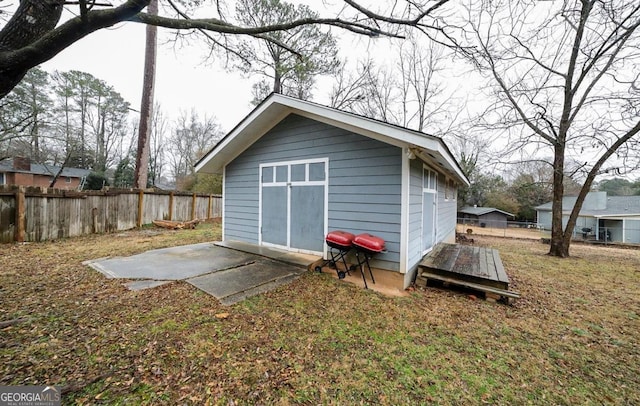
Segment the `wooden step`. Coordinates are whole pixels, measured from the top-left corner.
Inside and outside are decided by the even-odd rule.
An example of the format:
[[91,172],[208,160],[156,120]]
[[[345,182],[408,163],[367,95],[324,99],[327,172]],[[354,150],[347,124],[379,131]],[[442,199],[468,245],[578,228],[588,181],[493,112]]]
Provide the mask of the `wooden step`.
[[504,297],[516,299],[520,297],[519,293],[494,287],[462,280],[441,275],[433,273],[427,271],[423,271],[420,276],[425,279],[431,279],[440,281],[448,283],[454,285],[461,286],[480,291],[497,295]]

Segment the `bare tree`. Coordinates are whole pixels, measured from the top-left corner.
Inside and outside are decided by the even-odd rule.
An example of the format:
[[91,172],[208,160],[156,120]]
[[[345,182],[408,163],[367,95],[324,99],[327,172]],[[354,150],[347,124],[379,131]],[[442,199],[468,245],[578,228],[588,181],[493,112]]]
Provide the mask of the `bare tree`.
[[149,143],[150,150],[149,163],[149,169],[150,183],[155,186],[159,180],[163,177],[166,163],[165,150],[167,146],[165,142],[168,125],[167,120],[164,115],[159,104],[157,102],[154,106],[153,111],[151,131]]
[[206,116],[201,119],[194,109],[189,113],[182,111],[176,122],[173,133],[168,143],[169,147],[169,159],[172,171],[177,184],[184,183],[185,179],[194,176],[194,166],[198,159],[202,157],[207,151],[213,147],[222,136],[221,128],[214,117]]
[[[640,131],[640,99],[638,67],[640,63],[639,47],[640,3],[621,1],[569,0],[562,2],[512,2],[506,1],[471,1],[468,5],[468,20],[462,45],[467,46],[463,53],[481,73],[489,77],[495,90],[495,102],[487,115],[493,114],[509,131],[505,146],[535,154],[552,154],[553,180],[552,236],[549,255],[567,257],[573,230],[584,200],[595,178],[604,171],[616,170],[623,171],[638,167],[638,155],[628,153],[639,146],[635,137]],[[582,186],[565,228],[562,223],[564,186],[567,174],[582,174]],[[567,157],[582,159],[576,168],[567,168]]]
[[67,4],[78,4],[77,16],[58,26],[65,2],[61,0],[22,0],[11,18],[0,31],[0,98],[4,97],[21,79],[28,70],[52,58],[70,45],[94,32],[124,21],[129,21],[184,31],[204,32],[219,46],[224,47],[225,37],[231,35],[245,35],[270,41],[286,49],[291,48],[269,34],[292,29],[305,25],[318,24],[336,27],[367,36],[399,36],[398,26],[411,26],[419,28],[429,35],[443,33],[441,18],[437,17],[438,11],[449,0],[437,0],[390,2],[384,5],[389,11],[375,11],[364,7],[352,0],[345,0],[345,7],[338,16],[330,17],[304,18],[271,25],[247,27],[220,13],[222,0],[213,1],[212,15],[207,18],[193,18],[176,3],[170,2],[176,17],[157,16],[142,12],[152,0],[127,0],[116,6],[99,3],[93,0],[83,0]]
[[402,124],[406,127],[411,125],[419,131],[425,130],[428,125],[440,119],[440,115],[445,111],[444,106],[448,99],[443,97],[444,88],[439,79],[439,73],[444,69],[442,62],[444,54],[443,49],[433,42],[429,42],[426,46],[419,44],[415,37],[411,36],[408,41],[402,43],[398,52],[398,70],[400,70],[402,111],[403,115]]
[[422,43],[413,35],[408,35],[408,39],[399,43],[395,49],[395,64],[378,66],[371,60],[359,62],[354,73],[344,74],[344,68],[336,75],[330,98],[332,107],[338,108],[406,127],[438,134],[446,134],[465,105],[452,98],[453,91],[445,92],[440,74],[443,70],[444,49],[436,43]]

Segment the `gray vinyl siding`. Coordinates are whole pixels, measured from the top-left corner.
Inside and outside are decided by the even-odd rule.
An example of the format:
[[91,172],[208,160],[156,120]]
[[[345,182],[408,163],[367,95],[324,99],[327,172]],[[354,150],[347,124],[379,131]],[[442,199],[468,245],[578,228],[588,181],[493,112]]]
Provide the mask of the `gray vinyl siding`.
[[410,163],[409,196],[409,223],[408,230],[409,234],[408,261],[408,265],[407,269],[411,269],[420,262],[422,257],[421,253],[422,249],[422,206],[423,182],[422,178],[423,174],[423,162],[417,159],[412,159]]
[[[590,228],[591,232],[595,232],[596,225],[597,221],[596,219],[592,217],[579,216],[576,220],[575,233],[580,234],[583,228]],[[568,216],[565,216],[564,224],[568,224]]]
[[501,213],[497,212],[492,212],[479,216],[478,217],[478,221],[481,225],[485,224],[486,227],[493,228],[500,228],[502,229],[507,228],[507,216]]
[[537,211],[537,223],[539,227],[543,227],[546,231],[551,229],[551,212],[549,211],[539,211],[541,210]]
[[423,183],[422,177],[423,175],[423,162],[417,159],[410,160],[409,173],[409,191],[408,242],[407,271],[404,284],[406,289],[413,281],[416,273],[417,267],[422,258],[422,205]]
[[284,119],[230,163],[226,166],[225,192],[225,239],[258,243],[258,180],[259,164],[327,157],[329,161],[329,197],[328,230],[340,229],[357,234],[367,232],[383,238],[386,242],[387,253],[375,256],[374,266],[386,269],[399,270],[400,251],[401,176],[402,149],[303,117],[292,114]]
[[438,173],[438,181],[437,226],[436,243],[441,242],[455,242],[455,230],[457,210],[457,202],[453,198],[456,194],[452,192],[448,199],[445,199],[445,183],[446,177],[442,174]]
[[258,244],[258,167],[247,163],[244,158],[241,156],[229,164],[226,169],[225,187],[223,192],[225,201],[224,236],[225,240],[235,240],[244,241],[249,243]]

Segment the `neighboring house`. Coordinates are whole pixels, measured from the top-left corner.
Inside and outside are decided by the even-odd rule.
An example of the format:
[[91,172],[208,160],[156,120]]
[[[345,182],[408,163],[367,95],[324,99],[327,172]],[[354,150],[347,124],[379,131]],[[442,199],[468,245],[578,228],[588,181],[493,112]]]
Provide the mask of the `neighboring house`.
[[[0,161],[0,185],[13,185],[30,186],[49,187],[52,180],[61,169],[57,166],[31,163],[29,158],[17,158],[9,159]],[[68,168],[64,167],[55,182],[54,188],[72,190],[81,189],[90,170],[75,168]]]
[[[586,197],[579,215],[573,235],[585,239],[591,239],[630,243],[640,243],[640,196],[612,196],[608,197],[606,192],[589,192]],[[548,230],[551,230],[551,218],[552,202],[536,207],[538,226]],[[563,197],[563,228],[566,227],[570,213],[576,201],[576,197]]]
[[379,269],[393,271],[392,280],[406,288],[413,280],[417,266],[424,254],[440,241],[455,242],[457,186],[469,183],[456,161],[440,138],[287,96],[272,93],[196,164],[196,172],[223,174],[223,240],[236,240],[293,251],[328,256],[324,238],[329,230],[344,230],[356,234],[368,232],[386,240],[386,252],[375,256],[373,266]]
[[468,206],[463,208],[458,211],[458,220],[463,224],[469,224],[478,225],[482,227],[497,228],[507,228],[507,224],[508,218],[515,218],[514,214],[509,213],[492,207],[479,207],[475,206],[473,207]]

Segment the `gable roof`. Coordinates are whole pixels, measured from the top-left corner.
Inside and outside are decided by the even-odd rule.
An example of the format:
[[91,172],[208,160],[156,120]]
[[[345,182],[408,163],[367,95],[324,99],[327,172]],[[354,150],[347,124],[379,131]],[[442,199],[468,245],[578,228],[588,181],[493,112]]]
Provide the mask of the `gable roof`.
[[494,212],[498,212],[506,215],[507,216],[515,217],[514,214],[491,207],[475,207],[467,206],[459,210],[460,213],[468,214],[473,215],[480,216],[489,213]]
[[[640,215],[640,196],[606,196],[606,192],[597,192],[601,194],[604,193],[605,201],[605,207],[591,208],[584,204],[580,214],[582,216],[601,217],[614,216],[635,216]],[[573,196],[565,196],[563,199],[563,214],[570,214],[571,211],[575,204],[577,197]],[[549,202],[534,208],[539,211],[552,211],[552,202]],[[588,196],[592,193],[591,191]]]
[[[44,164],[30,163],[30,170],[16,169],[14,167],[13,159],[8,159],[0,161],[0,173],[23,173],[47,176],[55,176],[61,168],[58,166]],[[64,167],[61,174],[58,176],[65,177],[69,177],[82,178],[87,176],[91,171],[86,169],[76,168]]]
[[283,119],[291,114],[295,114],[399,147],[407,147],[416,155],[446,172],[463,184],[470,184],[459,165],[441,138],[326,106],[312,102],[278,94],[272,93],[250,113],[201,159],[195,164],[195,171],[203,173],[221,173],[223,168]]

